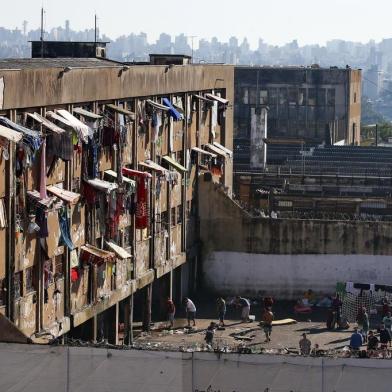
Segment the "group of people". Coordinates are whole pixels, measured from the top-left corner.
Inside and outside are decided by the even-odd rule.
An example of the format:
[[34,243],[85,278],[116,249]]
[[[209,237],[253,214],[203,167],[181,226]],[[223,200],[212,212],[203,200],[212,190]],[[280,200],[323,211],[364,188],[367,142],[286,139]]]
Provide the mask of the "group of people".
[[[196,320],[195,322],[196,314],[196,307],[192,300],[186,297],[185,297],[183,301],[183,304],[185,308],[188,325],[189,328],[192,321],[194,328],[196,325]],[[169,324],[169,328],[174,328],[174,321],[176,310],[175,304],[171,298],[167,298],[167,317]]]
[[367,344],[367,349],[371,351],[379,349],[386,349],[388,346],[391,347],[392,335],[392,315],[387,302],[383,301],[382,314],[382,318],[380,326],[378,330],[379,334],[379,338],[376,337],[375,333],[371,329],[369,332],[369,316],[366,307],[360,306],[356,319],[358,327],[354,327],[354,332],[350,339],[350,348],[353,350],[360,350],[363,344]]
[[[225,328],[226,302],[223,297],[217,297],[216,304],[218,319],[218,323],[212,322],[210,324],[206,331],[205,341],[209,344],[212,342],[214,334],[216,328]],[[272,311],[272,306],[274,302],[271,297],[265,297],[263,301],[264,307],[261,316],[261,324],[266,337],[265,342],[271,341],[272,325],[274,319],[274,315]],[[251,304],[250,300],[240,296],[236,296],[234,303],[241,311],[241,322],[251,322],[250,314]],[[193,301],[186,296],[182,302],[186,312],[187,324],[189,329],[191,326],[191,321],[194,328],[196,325],[196,307]],[[168,328],[170,329],[174,328],[174,322],[176,310],[175,304],[171,298],[167,298],[167,310]]]

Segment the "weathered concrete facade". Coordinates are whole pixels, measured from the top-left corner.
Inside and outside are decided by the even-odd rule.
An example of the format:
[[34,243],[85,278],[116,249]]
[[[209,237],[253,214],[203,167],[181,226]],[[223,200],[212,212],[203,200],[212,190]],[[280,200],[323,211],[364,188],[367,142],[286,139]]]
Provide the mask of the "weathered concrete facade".
[[[191,150],[214,142],[232,149],[233,66],[127,66],[110,61],[95,59],[0,60],[0,79],[4,85],[0,99],[0,115],[32,130],[39,140],[47,142],[46,154],[42,143],[29,165],[20,156],[25,138],[17,143],[1,136],[2,148],[9,152],[10,158],[1,160],[0,198],[5,207],[7,223],[0,230],[0,265],[1,311],[26,335],[35,339],[43,335],[59,336],[91,322],[91,338],[97,339],[99,319],[107,311],[105,328],[111,330],[109,338],[113,343],[118,343],[118,326],[121,321],[129,328],[129,308],[134,293],[142,292],[140,306],[147,304],[143,316],[148,322],[151,318],[152,283],[169,282],[164,296],[173,296],[173,271],[190,260],[193,271],[197,262],[197,183],[199,175],[211,169],[210,155]],[[69,159],[62,159],[53,154],[54,135],[34,113],[47,119],[76,139]],[[220,150],[220,171],[214,171],[212,178],[232,192],[232,161]],[[42,236],[31,229],[32,219],[37,219],[37,204],[44,210],[48,233]],[[138,191],[143,182],[146,187],[145,196],[146,224],[142,229],[137,222],[140,195]],[[58,195],[68,191],[72,202],[48,191],[48,198],[41,198],[42,183],[47,187],[54,186]],[[181,115],[175,121],[162,104],[164,97],[173,103]],[[93,137],[82,141],[77,132],[89,128],[100,138],[97,145],[92,144]],[[231,103],[223,108],[220,101],[204,98],[207,93]],[[89,180],[103,180],[104,191],[94,187]],[[66,110],[71,116],[68,123],[62,119],[58,110]],[[64,230],[68,233],[74,249],[64,242]],[[125,169],[131,172],[127,182],[127,174],[119,175]],[[46,207],[49,197],[56,199]],[[119,307],[126,308],[120,317]],[[223,114],[217,121],[217,113]]]
[[253,217],[227,196],[214,184],[207,182],[200,182],[200,209],[202,213],[200,227],[201,238],[203,245],[203,274],[208,287],[218,292],[246,292],[253,295],[264,291],[288,298],[292,298],[301,293],[308,286],[317,291],[325,292],[333,289],[337,281],[344,279],[350,281],[354,279],[387,283],[392,277],[390,258],[392,254],[392,222],[343,221],[302,219],[278,219]]
[[268,138],[293,139],[300,139],[309,142],[324,142],[328,144],[342,141],[346,144],[360,144],[361,78],[361,70],[331,68],[327,69],[315,67],[235,67],[235,88],[236,100],[234,138],[249,138],[253,118],[262,107],[268,107]]

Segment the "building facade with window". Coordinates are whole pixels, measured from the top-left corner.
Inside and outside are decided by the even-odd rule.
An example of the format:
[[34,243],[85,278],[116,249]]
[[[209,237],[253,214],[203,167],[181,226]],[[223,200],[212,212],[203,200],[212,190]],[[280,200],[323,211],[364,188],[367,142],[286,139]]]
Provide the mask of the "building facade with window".
[[340,69],[336,67],[327,68],[311,67],[235,67],[235,95],[236,101],[235,114],[234,137],[240,139],[250,139],[252,124],[263,107],[267,109],[267,139],[300,139],[310,143],[316,143],[356,145],[360,145],[361,89],[361,70],[356,70],[349,68]]
[[0,60],[0,318],[7,321],[8,331],[3,330],[3,334],[20,334],[34,341],[59,337],[65,335],[96,340],[106,338],[113,343],[119,343],[119,325],[124,326],[124,335],[129,337],[134,314],[148,329],[152,313],[158,318],[167,297],[173,297],[178,304],[187,292],[195,287],[199,256],[197,187],[200,174],[218,183],[230,194],[232,186],[232,114],[234,67],[222,65],[130,66],[98,58]]

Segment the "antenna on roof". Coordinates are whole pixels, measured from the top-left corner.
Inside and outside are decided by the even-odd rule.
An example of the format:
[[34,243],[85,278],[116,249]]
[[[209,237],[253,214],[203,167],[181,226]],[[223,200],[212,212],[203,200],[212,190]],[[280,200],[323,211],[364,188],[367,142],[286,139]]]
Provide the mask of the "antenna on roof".
[[94,42],[97,43],[98,39],[97,32],[98,34],[97,23],[97,15],[95,12],[95,22],[94,37]]
[[41,34],[40,38],[41,44],[41,58],[45,57],[44,56],[44,9],[42,6],[41,11]]

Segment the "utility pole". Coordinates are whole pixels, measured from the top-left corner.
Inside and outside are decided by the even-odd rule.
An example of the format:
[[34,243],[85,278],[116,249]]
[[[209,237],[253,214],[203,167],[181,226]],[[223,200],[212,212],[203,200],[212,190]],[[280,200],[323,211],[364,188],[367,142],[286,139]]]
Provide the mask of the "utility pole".
[[41,42],[41,58],[45,57],[44,56],[44,10],[42,6],[41,11],[41,34],[40,38]]
[[197,38],[197,36],[189,36],[187,37],[191,39],[191,63],[193,63],[194,47],[194,38]]
[[94,33],[94,41],[96,44],[98,40],[97,33],[97,14],[95,14],[95,18]]

